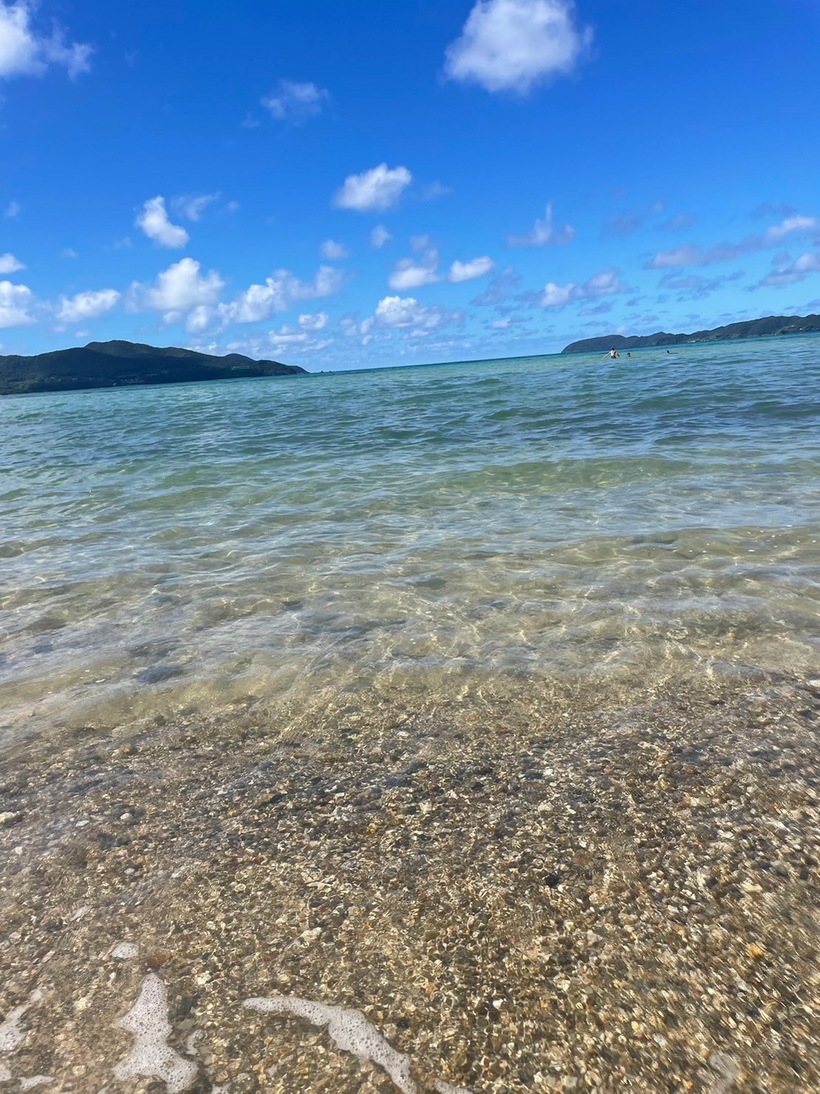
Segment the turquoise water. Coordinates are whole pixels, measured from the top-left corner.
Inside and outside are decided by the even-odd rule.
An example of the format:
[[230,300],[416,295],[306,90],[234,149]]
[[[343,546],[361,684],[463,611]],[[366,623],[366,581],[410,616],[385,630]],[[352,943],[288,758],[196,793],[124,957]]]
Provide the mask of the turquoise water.
[[5,739],[92,717],[113,721],[170,710],[213,709],[248,697],[269,702],[362,689],[389,678],[433,688],[455,675],[660,673],[700,664],[708,671],[776,670],[817,672],[820,610],[820,339],[812,336],[645,351],[613,361],[601,356],[546,357],[265,380],[12,397],[0,401],[3,437],[0,499],[0,724]]

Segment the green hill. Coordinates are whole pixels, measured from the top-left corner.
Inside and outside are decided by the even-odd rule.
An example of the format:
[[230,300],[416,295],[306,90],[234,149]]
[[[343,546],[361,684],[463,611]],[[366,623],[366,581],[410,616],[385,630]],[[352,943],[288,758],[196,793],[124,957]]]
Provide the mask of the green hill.
[[305,369],[269,360],[256,360],[237,354],[215,356],[181,348],[160,348],[123,341],[91,342],[87,346],[50,352],[34,356],[0,356],[0,394],[8,394],[206,381],[220,379],[307,374]]
[[804,317],[771,316],[754,320],[738,322],[712,329],[686,334],[672,334],[661,332],[645,336],[608,335],[573,342],[563,349],[562,354],[604,352],[613,348],[627,350],[646,347],[663,346],[750,338],[799,333],[820,332],[820,315],[813,314]]

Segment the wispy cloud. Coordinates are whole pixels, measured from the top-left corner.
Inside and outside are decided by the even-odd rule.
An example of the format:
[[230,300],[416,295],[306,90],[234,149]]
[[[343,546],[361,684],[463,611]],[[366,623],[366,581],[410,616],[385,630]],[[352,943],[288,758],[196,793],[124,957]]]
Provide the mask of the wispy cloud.
[[437,181],[427,184],[422,187],[418,196],[423,201],[434,201],[447,196],[452,193],[452,188],[448,187]]
[[185,246],[189,240],[189,234],[184,228],[171,223],[166,210],[164,198],[159,195],[145,202],[143,209],[136,219],[136,225],[151,239],[163,247],[172,248],[179,248]]
[[509,91],[525,95],[535,86],[556,77],[571,73],[588,52],[592,39],[592,28],[577,26],[573,0],[477,0],[463,28],[461,36],[446,50],[445,73],[452,80],[476,83],[490,92]]
[[192,195],[183,195],[173,198],[171,202],[172,207],[177,214],[188,220],[195,222],[200,221],[206,208],[218,200],[220,196],[220,192],[208,193],[210,194]]
[[488,288],[471,302],[475,305],[493,307],[502,310],[505,304],[521,285],[521,277],[514,267],[510,266],[499,271],[493,278]]
[[685,274],[671,273],[664,276],[659,283],[660,287],[673,290],[678,294],[677,300],[681,301],[704,298],[727,284],[740,279],[743,275],[742,271],[737,271],[731,275],[708,278],[694,273]]
[[557,229],[554,224],[553,205],[551,201],[547,206],[544,219],[536,219],[533,229],[524,235],[520,236],[508,235],[507,242],[508,246],[515,247],[564,246],[572,242],[576,235],[576,229],[568,223]]
[[343,260],[349,257],[349,253],[346,247],[342,244],[329,238],[322,244],[320,249],[322,257],[329,261],[336,261]]
[[795,207],[787,203],[781,203],[775,204],[768,202],[764,202],[757,206],[751,213],[752,218],[757,219],[770,219],[774,217],[780,217],[785,218],[797,213]]
[[685,245],[670,251],[660,251],[643,265],[648,269],[666,269],[690,266],[702,266],[727,261],[733,261],[744,255],[781,244],[790,237],[799,236],[820,237],[820,218],[798,214],[794,214],[762,233],[749,235],[736,243],[723,242],[705,249],[696,245]]
[[696,219],[693,215],[686,213],[678,213],[668,218],[658,226],[659,230],[666,231],[681,231],[689,229],[696,223]]
[[50,36],[38,34],[32,25],[36,4],[30,0],[20,0],[10,4],[0,0],[0,78],[6,79],[27,75],[36,76],[43,75],[50,66],[63,67],[72,78],[89,69],[89,61],[92,51],[90,45],[67,42],[62,31],[58,29],[53,30]]
[[786,256],[781,256],[780,260],[776,261],[770,274],[763,278],[757,287],[779,287],[791,285],[806,279],[810,274],[820,272],[820,252],[806,252],[793,261]]
[[379,225],[371,231],[370,236],[371,245],[378,250],[393,238],[390,232],[382,225]]
[[7,219],[16,219],[22,210],[22,206],[19,202],[12,200],[8,204],[4,210],[3,216]]
[[337,192],[334,198],[334,205],[339,208],[361,211],[382,211],[395,206],[403,193],[412,181],[412,173],[405,167],[388,168],[385,162],[372,169],[346,178],[344,184]]
[[310,82],[301,82],[282,79],[278,82],[277,89],[261,100],[262,105],[267,109],[275,119],[293,125],[299,125],[320,114],[330,97],[329,92]]
[[662,201],[657,201],[645,209],[637,210],[627,210],[609,220],[606,225],[605,232],[609,235],[625,237],[636,233],[650,220],[660,215],[664,210],[665,206]]

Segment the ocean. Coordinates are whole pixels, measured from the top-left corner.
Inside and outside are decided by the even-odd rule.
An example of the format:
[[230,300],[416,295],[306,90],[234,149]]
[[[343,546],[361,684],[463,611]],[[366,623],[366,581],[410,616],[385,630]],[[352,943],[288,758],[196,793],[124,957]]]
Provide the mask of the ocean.
[[820,338],[796,336],[598,355],[548,356],[244,381],[32,395],[0,399],[0,742],[3,752],[2,843],[9,875],[0,1016],[22,1035],[0,1064],[15,1079],[45,1074],[59,1090],[142,1089],[140,1075],[167,1090],[505,1091],[558,1089],[727,1090],[743,1074],[749,1090],[816,1090],[820,1021],[807,993],[816,983],[817,718],[820,675]]

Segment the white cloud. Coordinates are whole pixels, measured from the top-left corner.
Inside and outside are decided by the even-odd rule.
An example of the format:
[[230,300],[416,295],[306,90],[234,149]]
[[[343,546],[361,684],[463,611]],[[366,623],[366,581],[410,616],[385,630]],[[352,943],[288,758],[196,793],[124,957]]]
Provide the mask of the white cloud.
[[22,206],[19,202],[12,200],[6,207],[3,214],[6,219],[16,219],[22,210]]
[[0,256],[0,274],[6,274],[13,273],[26,268],[24,264],[19,261],[15,256],[8,252]]
[[437,273],[438,259],[438,253],[434,250],[429,252],[420,262],[410,258],[400,260],[388,280],[389,287],[395,291],[400,292],[406,291],[437,282],[439,278]]
[[178,248],[183,247],[189,242],[189,234],[185,229],[170,222],[165,206],[164,198],[159,195],[145,202],[142,213],[136,218],[136,225],[144,231],[147,236],[162,246],[169,248]]
[[219,192],[201,195],[183,195],[172,199],[172,206],[177,213],[187,219],[195,222],[200,220],[205,209],[211,204],[218,200],[220,196]]
[[[251,324],[269,319],[275,313],[287,311],[299,302],[327,297],[339,291],[344,283],[344,273],[332,267],[321,265],[312,281],[302,281],[286,270],[278,270],[263,283],[252,284],[232,300],[226,302],[219,299],[226,282],[214,270],[203,276],[199,262],[185,257],[160,274],[153,285],[132,284],[126,304],[131,310],[155,310],[163,313],[164,321],[168,323],[184,321],[189,332],[200,334],[222,330],[234,323]],[[318,331],[330,321],[324,313],[300,315],[300,329]]]
[[534,227],[530,232],[522,236],[509,236],[507,242],[510,247],[531,247],[553,245],[561,246],[571,243],[577,233],[573,225],[567,224],[556,230],[553,223],[553,207],[551,202],[547,205],[544,219],[536,219]]
[[268,336],[272,345],[281,349],[292,349],[298,347],[303,347],[309,340],[308,335],[304,332],[297,331],[290,327],[285,326],[277,331],[270,331]]
[[333,198],[336,207],[360,211],[377,210],[385,210],[395,205],[408,185],[412,182],[412,173],[405,167],[401,166],[390,169],[385,162],[376,167],[360,174],[347,176],[343,185]]
[[34,321],[27,310],[33,301],[33,294],[27,286],[14,284],[4,279],[0,284],[0,328],[32,324]]
[[572,283],[562,286],[552,282],[548,282],[540,299],[540,305],[546,308],[564,306],[572,301],[578,286]]
[[325,329],[329,321],[328,313],[322,312],[314,314],[301,314],[298,321],[301,329],[306,331],[315,332]]
[[154,285],[149,287],[136,282],[131,286],[130,300],[132,305],[138,309],[156,310],[165,313],[167,321],[172,321],[181,313],[197,307],[214,305],[225,283],[214,270],[204,276],[200,275],[201,265],[196,260],[186,257],[159,274]]
[[454,261],[446,275],[439,274],[439,253],[428,236],[416,236],[411,241],[412,248],[421,254],[420,259],[406,258],[398,262],[388,280],[389,287],[396,292],[406,292],[430,284],[446,281],[456,283],[476,279],[490,272],[495,265],[489,256],[482,256],[467,262]]
[[450,282],[461,282],[476,279],[485,275],[492,271],[494,264],[490,256],[482,256],[467,262],[454,261],[451,266],[449,276]]
[[276,91],[265,97],[261,101],[275,119],[297,125],[321,113],[325,103],[329,98],[329,92],[310,82],[300,82],[283,79],[279,81]]
[[375,248],[379,249],[392,239],[392,235],[383,225],[379,225],[372,230],[370,234],[371,245]]
[[445,73],[452,79],[465,82],[474,82],[492,92],[509,90],[525,95],[536,85],[553,77],[569,74],[587,52],[592,39],[592,29],[575,26],[573,0],[477,0],[463,28],[461,37],[449,46],[446,53]]
[[31,26],[31,17],[37,5],[31,0],[19,0],[9,5],[4,0],[0,0],[0,79],[24,75],[42,75],[50,65],[63,67],[72,78],[89,68],[90,46],[82,44],[67,44],[59,30],[53,31],[50,37],[38,36]]
[[[390,330],[406,330],[413,336],[420,336],[449,324],[463,322],[463,313],[459,310],[451,311],[435,306],[424,306],[414,297],[386,296],[378,303],[374,315],[363,321],[358,328],[358,333],[369,339],[375,329],[380,327]],[[343,323],[344,333],[352,333],[351,329]]]
[[625,287],[621,281],[618,272],[614,270],[607,270],[595,275],[582,284],[570,283],[562,286],[549,281],[542,293],[537,296],[536,302],[543,308],[555,308],[582,301],[598,299],[605,296],[614,295],[625,291]]
[[349,253],[346,247],[342,244],[333,240],[326,240],[321,247],[321,253],[322,257],[330,261],[336,261],[345,259],[349,257]]
[[111,289],[81,292],[70,298],[60,296],[60,304],[57,311],[57,320],[70,323],[83,322],[100,316],[114,307],[122,296],[117,290]]
[[390,327],[398,328],[414,326],[423,322],[427,310],[413,297],[402,298],[396,295],[383,298],[378,304],[375,313],[376,321]]
[[[213,326],[214,316],[214,308],[206,304],[200,304],[190,310],[186,318],[185,323],[186,329],[192,333],[199,334],[204,332]],[[180,317],[179,313],[172,313],[165,317],[167,322]]]
[[340,290],[344,281],[344,275],[333,267],[321,266],[312,282],[304,282],[286,270],[278,270],[262,284],[253,284],[233,301],[219,306],[219,316],[224,325],[230,322],[249,323],[264,321],[277,312],[284,312],[300,301],[317,299],[333,295]]

